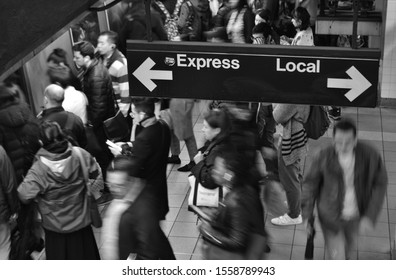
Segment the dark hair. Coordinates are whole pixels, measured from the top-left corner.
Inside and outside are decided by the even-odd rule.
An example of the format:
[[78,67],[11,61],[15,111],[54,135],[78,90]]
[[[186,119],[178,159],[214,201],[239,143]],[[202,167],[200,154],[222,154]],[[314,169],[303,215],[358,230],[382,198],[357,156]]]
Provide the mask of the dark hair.
[[51,121],[45,121],[40,125],[40,129],[39,138],[42,142],[44,147],[53,144],[57,142],[62,142],[66,140],[66,138],[61,128],[57,122]]
[[55,48],[49,56],[48,55],[47,62],[48,62],[52,61],[57,64],[63,63],[66,65],[68,65],[67,60],[67,55],[66,51],[60,48]]
[[241,10],[243,7],[248,5],[248,4],[247,0],[239,0],[236,8],[239,10]]
[[261,22],[255,26],[254,27],[252,31],[253,34],[258,33],[263,34],[263,35],[266,39],[271,33],[271,27],[268,23],[264,22]]
[[357,130],[355,122],[351,119],[347,118],[342,118],[334,124],[333,131],[333,136],[335,135],[337,130],[346,131],[352,131],[355,138],[357,134]]
[[295,18],[301,20],[301,25],[300,30],[306,30],[309,26],[310,28],[310,15],[306,8],[300,6],[296,8],[293,14]]
[[231,129],[231,121],[227,111],[224,109],[212,109],[214,110],[210,110],[205,114],[204,118],[211,128],[219,128],[221,129],[220,136],[224,136],[228,135]]
[[94,58],[95,54],[95,48],[90,42],[86,41],[80,41],[73,46],[73,51],[78,52],[80,52],[83,57],[88,56],[92,59]]
[[116,45],[117,48],[117,46],[119,38],[118,40],[118,34],[116,32],[109,30],[111,31],[104,31],[99,34],[99,38],[101,36],[107,36],[107,40],[108,40],[112,43]]
[[257,15],[268,22],[272,20],[271,15],[271,13],[269,9],[261,9],[263,10],[258,10],[256,14]]
[[128,176],[132,176],[131,172],[134,168],[135,162],[134,164],[134,160],[131,157],[122,155],[115,157],[114,159],[109,165],[107,169],[107,172],[115,172],[119,171],[120,172],[124,172],[128,174]]
[[132,103],[135,107],[137,112],[144,112],[148,118],[149,117],[154,116],[155,107],[155,103],[154,98],[134,98],[132,99]]
[[47,73],[49,77],[51,83],[55,84],[59,84],[62,88],[66,89],[67,87],[71,85],[72,77],[72,73],[69,67],[60,67],[54,68],[52,67],[48,69]]

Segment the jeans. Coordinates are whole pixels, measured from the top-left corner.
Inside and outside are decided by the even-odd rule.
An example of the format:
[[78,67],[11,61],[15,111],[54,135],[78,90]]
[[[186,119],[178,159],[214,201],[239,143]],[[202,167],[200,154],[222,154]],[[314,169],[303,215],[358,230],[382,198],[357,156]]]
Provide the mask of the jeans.
[[292,218],[296,218],[300,215],[301,209],[301,196],[303,176],[303,170],[305,161],[305,157],[301,158],[297,161],[290,165],[286,166],[282,156],[281,146],[278,150],[278,163],[280,183],[281,183],[286,193],[286,196],[289,209],[288,215]]

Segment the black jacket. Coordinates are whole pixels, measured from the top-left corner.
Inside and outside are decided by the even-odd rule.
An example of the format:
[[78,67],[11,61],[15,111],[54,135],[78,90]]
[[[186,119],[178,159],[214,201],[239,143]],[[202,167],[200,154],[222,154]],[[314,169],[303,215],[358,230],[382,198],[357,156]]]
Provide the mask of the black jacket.
[[2,146],[0,146],[0,168],[1,172],[0,179],[0,224],[8,222],[9,218],[12,213],[16,213],[18,204],[18,201],[16,191],[17,183],[16,185],[16,180],[12,164]]
[[40,147],[38,140],[39,130],[39,125],[37,119],[34,117],[27,104],[16,100],[11,102],[7,102],[0,104],[0,144],[7,153],[13,165],[18,184],[22,181],[23,177],[27,172],[31,166],[36,152],[37,152]]
[[156,208],[158,212],[158,219],[163,220],[169,210],[168,201],[167,181],[166,174],[167,162],[170,146],[170,130],[167,124],[161,121],[158,121],[153,117],[142,122],[143,124],[142,128],[137,135],[133,143],[133,147],[130,149],[129,154],[135,162],[135,167],[130,173],[132,176],[142,178],[146,180],[147,184],[143,192],[148,193],[152,200],[156,202]]
[[232,189],[229,193],[227,193],[223,202],[219,207],[217,214],[213,221],[201,227],[201,233],[204,239],[217,246],[230,251],[243,253],[246,251],[251,233],[254,233],[266,236],[264,228],[264,211],[260,200],[258,191],[249,185],[244,186]]
[[70,112],[65,111],[62,107],[54,107],[56,108],[51,108],[43,110],[41,117],[41,122],[48,121],[54,121],[58,123],[66,135],[71,137],[74,142],[73,144],[76,144],[81,147],[85,147],[87,143],[87,137],[86,139],[85,129],[83,124],[81,118]]
[[103,126],[103,121],[115,115],[115,100],[114,93],[112,85],[112,81],[109,73],[105,66],[96,59],[94,59],[90,66],[86,70],[84,74],[83,84],[84,88],[84,93],[86,94],[88,101],[88,118],[94,127],[95,128]]

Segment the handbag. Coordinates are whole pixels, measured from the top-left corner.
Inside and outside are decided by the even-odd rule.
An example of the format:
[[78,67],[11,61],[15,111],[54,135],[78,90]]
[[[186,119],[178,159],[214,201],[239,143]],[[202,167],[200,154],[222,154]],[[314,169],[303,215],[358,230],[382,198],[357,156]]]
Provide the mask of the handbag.
[[189,183],[191,187],[191,188],[188,201],[188,205],[191,206],[199,206],[214,207],[218,207],[219,201],[222,197],[222,188],[218,187],[214,189],[209,189],[202,186],[198,181],[194,175],[190,175],[188,178]]
[[80,148],[73,147],[73,152],[74,150],[79,159],[84,178],[84,180],[87,190],[87,195],[89,211],[90,213],[91,223],[94,227],[99,228],[102,226],[102,219],[98,209],[98,207],[95,199],[91,192],[91,191],[88,185],[89,179],[88,174],[88,170],[86,166],[80,150],[78,149]]

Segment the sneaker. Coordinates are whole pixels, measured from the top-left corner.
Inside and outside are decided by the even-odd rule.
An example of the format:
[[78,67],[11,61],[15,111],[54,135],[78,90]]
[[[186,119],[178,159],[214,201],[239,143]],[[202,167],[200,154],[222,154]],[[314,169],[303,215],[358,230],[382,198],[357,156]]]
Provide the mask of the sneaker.
[[170,156],[172,157],[168,157],[167,163],[174,164],[180,164],[181,162],[180,158],[178,157],[180,156],[174,155]]
[[300,215],[296,218],[291,218],[287,213],[277,218],[273,218],[271,221],[272,224],[280,226],[295,225],[301,224],[302,222],[302,216]]
[[191,169],[195,166],[195,162],[193,161],[191,161],[191,162],[184,166],[177,169],[178,171],[183,172],[187,172],[191,171]]
[[111,193],[103,192],[101,196],[102,197],[99,197],[96,201],[97,205],[100,206],[110,204],[113,199],[113,195],[112,197]]

